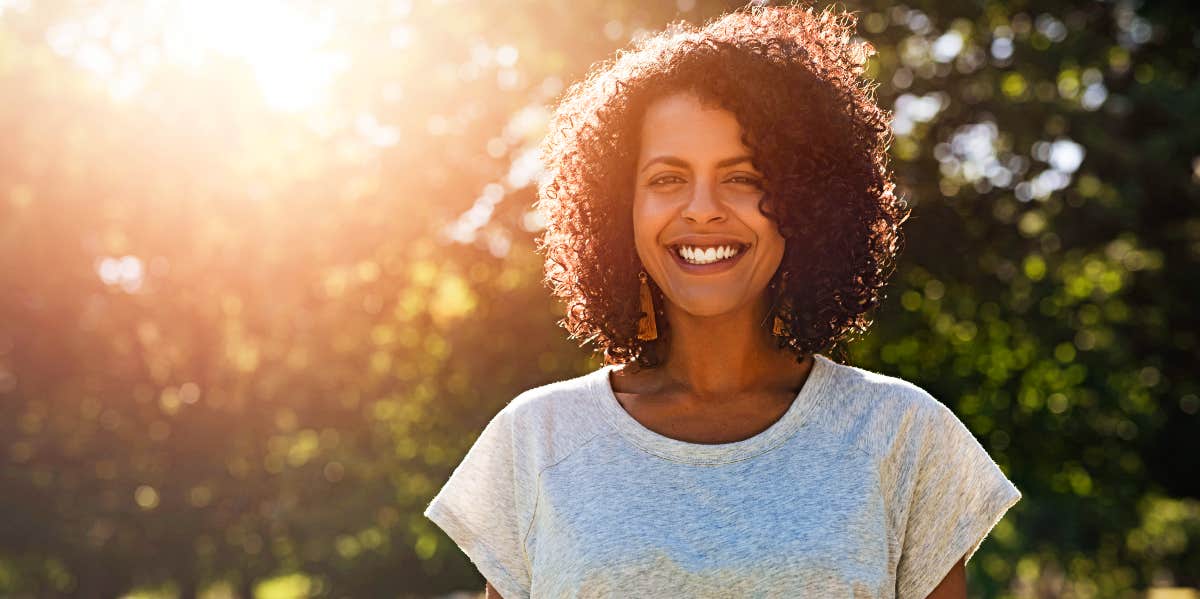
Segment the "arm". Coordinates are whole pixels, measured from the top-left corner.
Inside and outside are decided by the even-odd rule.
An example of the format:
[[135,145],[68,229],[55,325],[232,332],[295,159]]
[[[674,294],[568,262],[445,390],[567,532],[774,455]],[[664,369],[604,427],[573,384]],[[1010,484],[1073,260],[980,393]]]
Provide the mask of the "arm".
[[[966,599],[966,579],[964,562],[961,558],[949,571],[939,584],[932,590],[927,599]],[[492,599],[490,594],[487,599]]]
[[503,599],[503,598],[490,583],[485,580],[485,599]]

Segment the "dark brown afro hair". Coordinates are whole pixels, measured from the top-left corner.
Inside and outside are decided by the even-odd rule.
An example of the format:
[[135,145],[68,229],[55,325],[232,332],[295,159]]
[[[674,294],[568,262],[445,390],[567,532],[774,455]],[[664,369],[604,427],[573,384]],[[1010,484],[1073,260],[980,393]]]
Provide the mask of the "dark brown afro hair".
[[891,114],[874,103],[874,85],[861,76],[872,47],[853,37],[855,18],[846,12],[795,6],[746,6],[699,27],[680,20],[592,67],[587,76],[567,89],[556,108],[540,150],[546,175],[539,181],[537,207],[548,224],[536,245],[545,258],[545,284],[566,303],[566,315],[558,324],[604,353],[606,364],[634,362],[643,368],[661,364],[671,337],[660,288],[651,281],[659,337],[651,341],[638,340],[640,262],[634,245],[632,211],[642,114],[649,102],[674,92],[691,92],[707,105],[732,111],[743,129],[742,140],[765,179],[759,209],[776,224],[785,240],[785,255],[770,284],[777,313],[787,326],[778,344],[791,348],[800,360],[808,354],[828,351],[870,327],[868,312],[878,305],[902,244],[900,225],[908,216],[906,204],[896,196],[887,161]]

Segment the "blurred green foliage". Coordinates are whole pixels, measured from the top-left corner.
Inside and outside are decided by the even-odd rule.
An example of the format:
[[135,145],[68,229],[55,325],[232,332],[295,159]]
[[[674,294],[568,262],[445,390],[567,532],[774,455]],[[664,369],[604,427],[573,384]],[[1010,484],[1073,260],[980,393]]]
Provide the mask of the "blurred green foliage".
[[[541,262],[532,251],[534,154],[552,100],[595,61],[674,18],[702,21],[737,5],[723,2],[375,2],[295,5],[285,13],[328,25],[319,47],[287,46],[304,29],[283,18],[211,2],[209,30],[193,15],[163,15],[159,3],[58,2],[0,2],[0,411],[0,594],[17,597],[115,597],[146,588],[190,598],[217,586],[237,596],[424,596],[483,586],[470,562],[420,513],[493,413],[524,389],[598,366],[554,326],[559,309],[540,286]],[[1155,585],[1200,586],[1200,390],[1193,278],[1200,260],[1200,92],[1194,8],[1184,2],[855,2],[861,34],[880,50],[869,66],[880,102],[896,110],[893,157],[901,192],[914,206],[900,268],[870,334],[845,348],[853,364],[915,381],[955,410],[1025,495],[968,566],[972,597],[1124,597]],[[234,39],[257,42],[194,61],[186,44],[203,34]]]

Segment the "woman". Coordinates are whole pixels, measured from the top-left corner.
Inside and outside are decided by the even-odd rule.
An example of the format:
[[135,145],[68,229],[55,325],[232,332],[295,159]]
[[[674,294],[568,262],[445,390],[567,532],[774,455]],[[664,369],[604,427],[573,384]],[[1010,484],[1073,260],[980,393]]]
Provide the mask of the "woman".
[[425,512],[473,561],[487,581],[487,597],[965,597],[964,564],[1020,494],[951,410],[910,382],[835,362],[820,353],[866,329],[901,245],[900,225],[908,215],[885,167],[890,121],[860,77],[867,50],[851,41],[850,15],[790,7],[741,9],[701,28],[679,23],[599,66],[561,98],[542,149],[548,171],[538,191],[549,224],[538,245],[546,257],[546,281],[569,306],[562,326],[604,352],[605,365],[589,374],[523,392],[496,414]]

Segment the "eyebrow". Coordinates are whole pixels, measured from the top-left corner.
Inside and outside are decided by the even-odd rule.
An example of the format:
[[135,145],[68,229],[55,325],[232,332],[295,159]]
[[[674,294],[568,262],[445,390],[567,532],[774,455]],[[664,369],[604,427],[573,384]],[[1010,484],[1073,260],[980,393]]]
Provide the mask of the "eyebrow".
[[[657,163],[663,163],[682,168],[686,168],[689,166],[687,162],[677,157],[668,155],[656,157],[648,161],[639,172],[643,172],[651,166]],[[717,169],[738,164],[745,162],[752,162],[752,156],[748,155],[742,155],[719,161],[716,165]]]

